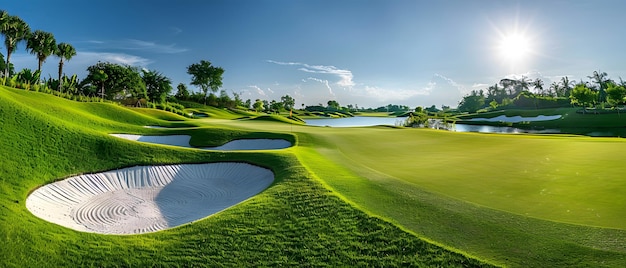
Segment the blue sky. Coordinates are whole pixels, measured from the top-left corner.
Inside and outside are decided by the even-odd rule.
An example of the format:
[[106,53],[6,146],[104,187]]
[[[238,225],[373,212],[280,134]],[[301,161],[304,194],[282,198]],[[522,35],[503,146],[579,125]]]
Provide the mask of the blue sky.
[[[449,105],[455,107],[463,95],[474,89],[483,89],[506,77],[526,76],[543,79],[546,86],[566,75],[572,80],[586,79],[595,70],[606,71],[611,79],[626,78],[626,60],[623,12],[626,8],[625,1],[487,1],[452,0],[432,1],[310,1],[302,0],[160,1],[117,0],[99,1],[23,1],[5,1],[0,8],[25,20],[33,30],[44,30],[54,34],[58,42],[69,42],[79,53],[65,65],[65,73],[84,77],[88,66],[100,61],[122,63],[158,71],[172,79],[174,88],[178,83],[190,83],[185,67],[205,59],[225,69],[222,89],[242,94],[244,99],[278,99],[287,93],[296,99],[296,105],[315,105],[333,99],[344,105],[351,104],[363,107],[377,107],[392,103],[411,106]],[[27,53],[23,42],[11,59],[17,69],[27,68],[36,69],[37,63],[34,56]],[[50,57],[43,66],[43,75],[56,77],[58,58]],[[515,43],[524,43],[523,48],[507,43],[514,36]],[[0,45],[0,51],[6,54],[4,45]]]

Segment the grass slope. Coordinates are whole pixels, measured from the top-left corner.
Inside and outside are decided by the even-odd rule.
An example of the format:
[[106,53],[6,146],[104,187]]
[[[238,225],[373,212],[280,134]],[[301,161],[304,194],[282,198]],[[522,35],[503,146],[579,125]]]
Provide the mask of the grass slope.
[[[125,129],[135,130],[146,124],[165,123],[156,119],[111,106],[103,108],[98,104],[84,104],[68,102],[55,97],[9,89],[0,89],[0,156],[3,160],[0,169],[0,267],[87,266],[280,266],[415,266],[472,267],[489,265],[424,241],[387,222],[368,215],[342,201],[337,195],[327,189],[296,160],[292,149],[277,152],[238,153],[212,152],[151,145],[127,141],[110,137],[105,133]],[[170,230],[144,235],[116,236],[81,233],[49,223],[30,214],[24,206],[24,201],[30,191],[39,186],[73,174],[99,171],[136,165],[209,162],[228,161],[246,162],[270,168],[276,173],[276,182],[267,190],[235,207],[202,220]],[[82,122],[78,116],[94,113]],[[31,107],[40,103],[43,107]]]
[[[624,149],[624,142],[616,139],[604,139],[467,134],[411,129],[400,130],[369,128],[356,131],[345,129],[323,129],[308,137],[300,136],[300,146],[312,146],[309,151],[300,150],[299,159],[335,190],[367,211],[391,220],[420,235],[505,265],[519,267],[541,267],[546,265],[586,267],[623,267],[626,263],[626,232],[623,220],[625,203],[622,193],[626,190],[626,181],[620,176],[622,165],[611,153]],[[563,221],[600,226],[607,226],[622,229],[600,228],[562,223]],[[608,152],[603,156],[588,157],[596,151]]]

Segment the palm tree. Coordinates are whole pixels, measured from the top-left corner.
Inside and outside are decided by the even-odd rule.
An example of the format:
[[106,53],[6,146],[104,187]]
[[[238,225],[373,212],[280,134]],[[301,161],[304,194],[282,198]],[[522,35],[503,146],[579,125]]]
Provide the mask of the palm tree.
[[570,81],[568,77],[566,76],[565,76],[561,78],[561,82],[563,95],[560,97],[569,97],[571,91],[575,85],[575,83],[574,81]]
[[31,34],[27,41],[27,49],[31,51],[29,52],[36,55],[38,60],[38,71],[41,72],[41,67],[43,62],[45,62],[46,58],[54,53],[57,49],[56,41],[52,33],[51,33],[38,30]]
[[518,92],[516,92],[516,95],[522,92],[523,91],[528,91],[529,87],[531,83],[531,81],[527,79],[529,78],[525,76],[522,76],[518,81]]
[[547,94],[557,97],[563,97],[564,95],[562,91],[563,88],[562,88],[558,82],[553,82],[552,84],[551,82],[549,89],[549,93]]
[[611,81],[608,77],[607,73],[605,72],[594,71],[592,76],[588,76],[588,78],[593,79],[595,83],[599,85],[599,91],[598,98],[599,96],[599,101],[602,102],[606,101],[606,90],[608,82]]
[[57,47],[54,54],[58,57],[60,58],[59,65],[58,77],[59,81],[59,91],[62,92],[62,86],[61,79],[64,60],[65,59],[69,61],[75,54],[76,56],[76,51],[72,45],[65,43],[60,43]]
[[531,83],[538,94],[542,95],[546,95],[543,89],[544,83],[540,78],[535,79],[537,80],[531,81]]
[[30,29],[29,25],[20,18],[16,16],[4,15],[5,17],[2,22],[2,27],[0,31],[4,36],[5,40],[5,44],[7,51],[7,56],[6,60],[7,62],[5,70],[5,76],[8,76],[8,67],[10,64],[10,58],[16,47],[19,42],[25,40],[29,37],[30,33]]

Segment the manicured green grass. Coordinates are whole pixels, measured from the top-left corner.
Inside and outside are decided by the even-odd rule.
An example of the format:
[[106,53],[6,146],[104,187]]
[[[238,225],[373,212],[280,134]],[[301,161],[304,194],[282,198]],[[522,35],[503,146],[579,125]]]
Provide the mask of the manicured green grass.
[[[539,136],[456,133],[419,129],[363,128],[328,128],[294,127],[292,131],[298,135],[300,146],[296,152],[300,161],[335,191],[357,206],[372,214],[381,216],[419,235],[494,262],[516,267],[572,266],[577,267],[623,267],[626,263],[626,235],[623,221],[625,181],[621,176],[624,168],[617,156],[626,145],[622,139],[555,136]],[[288,126],[246,124],[250,128],[271,128],[277,131],[291,131]],[[592,227],[606,226],[615,228]]]
[[162,110],[147,108],[132,108],[132,110],[142,114],[148,115],[148,116],[163,120],[170,121],[184,121],[188,120],[186,117],[173,113]]
[[[276,151],[246,152],[213,152],[138,143],[115,138],[105,133],[142,130],[146,133],[168,133],[172,131],[198,136],[202,128],[167,130],[142,128],[146,125],[169,124],[164,121],[120,107],[95,103],[80,104],[41,94],[10,89],[0,88],[0,157],[2,161],[0,170],[0,267],[34,267],[119,266],[123,267],[170,266],[221,266],[238,267],[261,266],[402,266],[471,267],[489,265],[442,247],[428,243],[390,223],[369,215],[348,204],[327,188],[299,162],[294,154],[299,148]],[[209,162],[228,161],[247,162],[272,169],[277,177],[275,183],[260,194],[232,208],[202,220],[172,229],[150,234],[122,236],[81,233],[45,221],[35,217],[26,210],[24,202],[29,192],[39,186],[74,174],[99,171],[138,165]],[[223,127],[221,131],[263,136],[263,132]],[[207,142],[211,137],[205,136],[197,142]],[[272,123],[256,121],[267,126]],[[287,134],[273,134],[291,137]]]
[[231,119],[235,119],[254,115],[254,113],[246,111],[240,110],[222,108],[218,108],[209,106],[204,106],[201,108],[193,108],[185,109],[185,112],[192,112],[195,114],[203,114],[211,118]]
[[489,207],[522,215],[564,222],[614,228],[626,229],[626,194],[626,179],[622,176],[626,171],[619,154],[626,149],[626,141],[615,138],[588,138],[496,135],[408,129],[403,130],[383,129],[355,130],[338,128],[325,131],[325,138],[354,162],[428,190]]

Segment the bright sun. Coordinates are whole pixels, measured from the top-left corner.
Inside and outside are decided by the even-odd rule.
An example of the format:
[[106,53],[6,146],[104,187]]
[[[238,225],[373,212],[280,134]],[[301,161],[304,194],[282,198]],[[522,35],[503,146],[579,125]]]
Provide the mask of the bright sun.
[[499,44],[498,49],[500,53],[502,58],[513,63],[514,62],[520,62],[525,60],[529,56],[531,51],[529,39],[522,34],[516,33],[502,35]]

